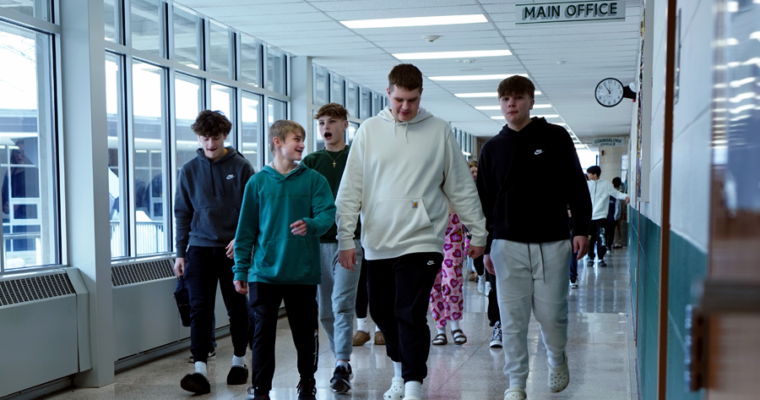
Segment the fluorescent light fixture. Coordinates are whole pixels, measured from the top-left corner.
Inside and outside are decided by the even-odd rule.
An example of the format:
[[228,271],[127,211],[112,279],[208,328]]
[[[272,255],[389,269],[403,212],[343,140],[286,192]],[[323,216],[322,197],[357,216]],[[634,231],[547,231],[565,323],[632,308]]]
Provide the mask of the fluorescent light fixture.
[[488,57],[507,56],[512,55],[511,51],[507,50],[481,50],[477,51],[458,51],[436,52],[401,53],[391,54],[399,60],[413,60],[436,59],[468,58]]
[[492,116],[491,118],[496,120],[500,120],[505,118],[502,116]]
[[532,107],[535,109],[550,108],[553,106],[549,104],[536,104]]
[[[480,93],[463,93],[455,94],[456,97],[463,98],[485,98],[489,97],[494,98],[498,98],[498,94],[494,92],[482,92]],[[543,93],[539,91],[535,91],[534,95],[540,95]]]
[[537,117],[542,118],[540,117],[547,118],[559,118],[559,115],[555,114],[551,114],[547,115],[534,115],[532,116]]
[[739,3],[736,1],[730,1],[726,3],[726,8],[728,12],[737,12],[739,9]]
[[587,146],[584,144],[576,144],[575,147],[577,149],[585,149]]
[[456,15],[444,16],[422,17],[396,18],[376,19],[354,20],[340,21],[340,23],[351,29],[383,28],[400,27],[427,26],[465,24],[478,23],[484,23],[488,22],[487,18],[482,14],[473,14],[471,15]]
[[500,80],[505,79],[512,76],[518,75],[527,77],[527,74],[492,74],[488,75],[469,75],[447,76],[430,77],[429,79],[435,81],[465,81],[488,80]]

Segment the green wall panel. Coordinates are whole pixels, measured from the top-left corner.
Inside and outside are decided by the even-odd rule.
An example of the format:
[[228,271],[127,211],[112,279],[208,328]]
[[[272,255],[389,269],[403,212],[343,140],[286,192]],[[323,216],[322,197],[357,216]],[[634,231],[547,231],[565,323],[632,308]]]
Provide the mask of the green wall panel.
[[[639,281],[637,287],[638,305],[637,316],[638,324],[637,335],[638,371],[641,384],[640,392],[643,399],[656,399],[657,379],[657,358],[659,287],[660,227],[648,218],[639,214],[640,222],[640,229],[638,233],[639,243],[638,266]],[[636,259],[630,260],[635,263]]]

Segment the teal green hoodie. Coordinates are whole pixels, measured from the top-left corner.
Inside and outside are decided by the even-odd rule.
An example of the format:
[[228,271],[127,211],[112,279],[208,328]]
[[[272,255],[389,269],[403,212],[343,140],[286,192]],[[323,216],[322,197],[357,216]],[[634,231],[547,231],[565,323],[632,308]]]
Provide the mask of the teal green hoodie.
[[[234,280],[246,282],[258,282],[274,284],[321,284],[321,274],[319,238],[333,226],[336,209],[329,184],[321,174],[300,164],[285,177],[268,164],[261,172],[252,176],[246,185],[234,244],[235,264],[233,268]],[[297,236],[291,233],[290,225],[302,219],[307,223],[307,235]]]

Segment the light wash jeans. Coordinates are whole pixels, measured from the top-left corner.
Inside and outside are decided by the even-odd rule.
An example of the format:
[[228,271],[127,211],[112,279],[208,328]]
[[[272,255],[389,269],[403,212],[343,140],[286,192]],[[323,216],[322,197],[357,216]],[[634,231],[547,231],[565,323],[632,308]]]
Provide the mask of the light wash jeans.
[[342,267],[338,261],[338,243],[320,243],[321,254],[322,282],[318,287],[319,318],[328,338],[329,345],[337,360],[349,360],[352,352],[353,321],[355,313],[355,303],[363,256],[361,244],[358,240],[355,240],[357,259],[353,272]]
[[568,272],[572,248],[569,240],[544,243],[523,243],[497,239],[493,241],[490,255],[495,271],[498,301],[501,317],[503,346],[505,357],[505,366],[503,372],[510,382],[510,387],[518,387],[525,388],[529,370],[528,344],[527,339],[531,308],[540,326],[541,335],[549,358],[561,360],[568,340]]

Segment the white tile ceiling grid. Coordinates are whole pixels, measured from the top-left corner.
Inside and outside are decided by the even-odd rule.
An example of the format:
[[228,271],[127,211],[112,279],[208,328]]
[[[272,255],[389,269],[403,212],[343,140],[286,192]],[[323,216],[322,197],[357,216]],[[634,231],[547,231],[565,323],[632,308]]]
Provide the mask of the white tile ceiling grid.
[[[627,99],[614,108],[603,108],[594,99],[595,85],[604,78],[615,77],[625,85],[635,80],[637,73],[642,0],[626,0],[626,17],[625,21],[526,25],[514,25],[515,4],[532,0],[196,0],[180,0],[182,4],[298,56],[313,56],[316,63],[383,94],[387,86],[387,75],[391,68],[400,62],[391,54],[416,52],[511,49],[513,56],[474,59],[474,63],[466,64],[454,59],[408,61],[419,67],[426,77],[471,74],[528,73],[543,95],[536,97],[536,104],[551,104],[554,108],[534,110],[533,114],[559,114],[561,118],[549,120],[554,123],[565,122],[582,141],[599,136],[626,135],[630,132],[631,114],[636,104]],[[505,121],[490,118],[501,114],[498,110],[475,110],[475,106],[498,105],[497,98],[457,98],[454,93],[496,92],[497,81],[445,82],[425,79],[422,106],[457,126],[478,136],[491,137],[500,130]],[[350,29],[338,22],[344,20],[455,15],[483,14],[489,19],[487,23],[421,27]],[[441,35],[440,39],[430,44],[421,38],[425,35]]]

